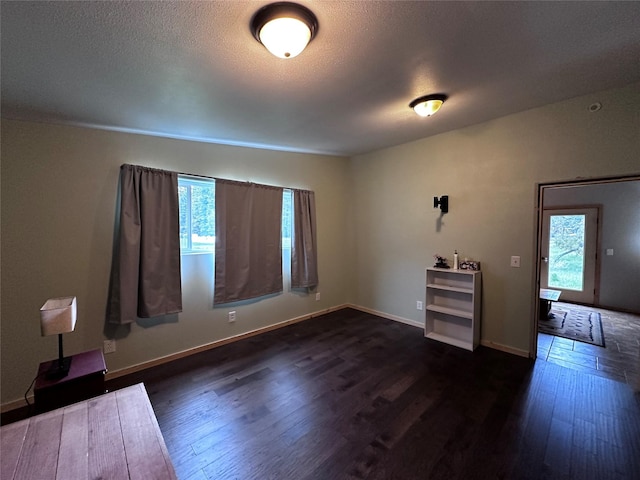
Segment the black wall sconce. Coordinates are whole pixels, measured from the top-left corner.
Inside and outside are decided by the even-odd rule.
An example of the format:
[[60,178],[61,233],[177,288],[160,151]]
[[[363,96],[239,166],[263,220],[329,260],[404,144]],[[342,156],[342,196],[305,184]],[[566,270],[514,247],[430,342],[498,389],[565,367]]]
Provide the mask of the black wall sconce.
[[439,198],[438,197],[434,197],[434,208],[436,208],[440,207],[441,212],[444,213],[448,213],[448,195],[444,195]]

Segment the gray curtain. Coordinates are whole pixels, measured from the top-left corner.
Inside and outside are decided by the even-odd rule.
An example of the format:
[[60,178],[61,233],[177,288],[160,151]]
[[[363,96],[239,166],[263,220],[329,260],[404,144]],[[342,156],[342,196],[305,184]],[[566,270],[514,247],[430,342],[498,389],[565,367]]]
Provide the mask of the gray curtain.
[[146,318],[182,312],[179,231],[179,210],[177,180],[177,173],[131,165],[122,165],[120,175],[121,201],[119,233],[115,250],[117,257],[114,261],[115,273],[112,278],[109,322],[123,324],[134,322],[137,317]]
[[315,206],[315,192],[294,190],[293,204],[294,210],[294,222],[291,252],[291,288],[310,288],[318,285],[317,259],[316,223]]
[[216,214],[215,280],[214,303],[221,304],[283,292],[282,272],[281,231],[283,188],[216,179]]

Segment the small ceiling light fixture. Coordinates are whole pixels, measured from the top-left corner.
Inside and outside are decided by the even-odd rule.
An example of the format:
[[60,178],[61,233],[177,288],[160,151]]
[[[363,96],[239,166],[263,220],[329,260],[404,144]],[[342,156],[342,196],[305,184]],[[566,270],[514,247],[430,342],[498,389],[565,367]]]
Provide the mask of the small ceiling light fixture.
[[431,116],[437,112],[448,97],[443,94],[433,94],[425,96],[416,99],[412,101],[409,105],[417,114],[423,117]]
[[254,14],[250,24],[252,35],[274,55],[280,58],[293,58],[302,52],[317,33],[318,23],[314,14],[306,7],[290,2],[277,2],[263,7]]
[[602,104],[599,102],[595,102],[588,107],[588,110],[593,113],[598,111],[602,108]]

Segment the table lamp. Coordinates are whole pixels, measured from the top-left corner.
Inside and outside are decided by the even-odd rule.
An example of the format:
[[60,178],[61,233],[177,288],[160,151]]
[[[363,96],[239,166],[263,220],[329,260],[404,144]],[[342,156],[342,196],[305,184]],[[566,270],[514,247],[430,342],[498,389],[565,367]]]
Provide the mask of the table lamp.
[[41,334],[44,336],[58,334],[58,351],[59,355],[58,359],[53,361],[51,366],[46,375],[46,379],[58,379],[67,376],[71,362],[71,357],[64,358],[62,334],[72,332],[75,327],[77,314],[76,297],[61,297],[47,300],[40,310],[41,322]]

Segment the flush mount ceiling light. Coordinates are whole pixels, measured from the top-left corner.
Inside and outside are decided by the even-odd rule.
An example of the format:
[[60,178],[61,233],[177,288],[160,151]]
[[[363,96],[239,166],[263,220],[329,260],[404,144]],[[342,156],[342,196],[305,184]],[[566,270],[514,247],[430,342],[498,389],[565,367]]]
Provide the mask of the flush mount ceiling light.
[[318,28],[318,23],[314,14],[307,8],[297,4],[288,2],[277,2],[263,7],[255,13],[250,23],[252,35],[274,55],[280,58],[292,58],[300,54],[314,37]]
[[409,105],[417,114],[423,117],[431,116],[437,112],[448,97],[443,94],[433,94],[418,98],[412,101]]

